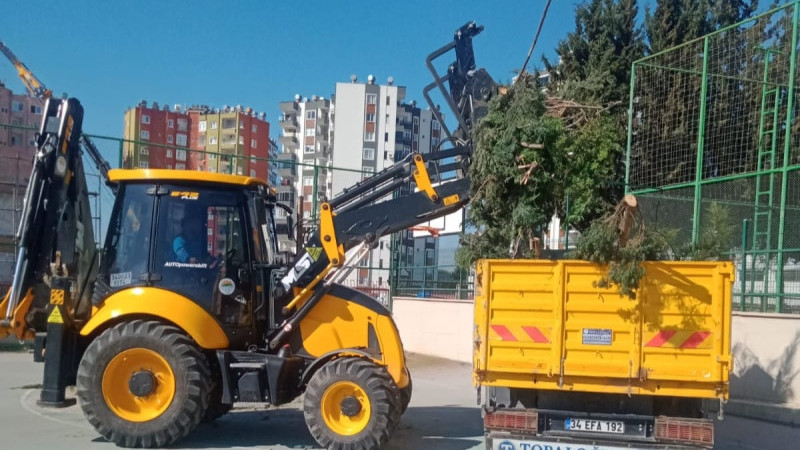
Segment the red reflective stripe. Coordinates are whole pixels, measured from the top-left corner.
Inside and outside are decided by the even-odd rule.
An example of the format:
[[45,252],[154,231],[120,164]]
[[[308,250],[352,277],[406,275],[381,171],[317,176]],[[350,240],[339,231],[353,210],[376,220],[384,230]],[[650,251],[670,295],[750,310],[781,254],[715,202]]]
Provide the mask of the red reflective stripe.
[[527,326],[522,326],[522,328],[535,343],[549,343],[549,339],[541,333],[541,332],[537,327]]
[[515,337],[507,327],[502,325],[491,325],[492,330],[499,335],[500,339],[504,341],[517,341],[516,337]]
[[677,332],[676,330],[665,330],[661,331],[648,342],[645,346],[648,347],[660,347],[664,345],[669,339],[673,337]]
[[696,348],[710,336],[711,332],[698,331],[692,334],[679,348]]

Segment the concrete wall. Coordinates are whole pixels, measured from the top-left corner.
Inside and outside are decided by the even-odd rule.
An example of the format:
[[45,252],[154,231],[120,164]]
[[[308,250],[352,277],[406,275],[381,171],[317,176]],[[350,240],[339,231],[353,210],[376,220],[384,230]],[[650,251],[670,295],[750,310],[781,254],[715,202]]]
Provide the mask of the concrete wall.
[[731,399],[748,400],[783,405],[792,408],[800,408],[800,325],[800,316],[791,315],[735,313],[733,318],[732,333],[732,352],[734,356],[734,368],[731,378]]
[[392,307],[393,315],[398,327],[405,350],[409,352],[434,356],[468,363],[472,363],[472,344],[473,302],[460,300],[437,300],[394,297]]

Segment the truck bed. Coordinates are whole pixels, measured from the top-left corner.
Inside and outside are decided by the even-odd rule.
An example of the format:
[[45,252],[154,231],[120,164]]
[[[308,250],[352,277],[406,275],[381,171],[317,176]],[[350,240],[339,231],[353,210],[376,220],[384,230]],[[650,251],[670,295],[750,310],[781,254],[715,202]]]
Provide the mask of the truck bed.
[[619,295],[615,287],[603,288],[594,286],[605,271],[604,267],[583,261],[517,260],[482,260],[477,263],[475,285],[474,380],[475,385],[534,389],[727,399],[729,373],[731,368],[730,331],[731,291],[735,267],[729,262],[644,262],[646,273],[635,300]]

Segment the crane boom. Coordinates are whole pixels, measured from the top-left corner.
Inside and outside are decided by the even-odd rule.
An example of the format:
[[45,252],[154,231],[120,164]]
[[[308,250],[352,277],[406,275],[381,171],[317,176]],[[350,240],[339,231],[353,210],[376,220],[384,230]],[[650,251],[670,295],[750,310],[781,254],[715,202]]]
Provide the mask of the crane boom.
[[0,42],[0,51],[7,57],[17,70],[19,76],[29,93],[33,96],[41,100],[45,100],[51,97],[52,93],[33,73],[12,51],[12,50],[1,41]]

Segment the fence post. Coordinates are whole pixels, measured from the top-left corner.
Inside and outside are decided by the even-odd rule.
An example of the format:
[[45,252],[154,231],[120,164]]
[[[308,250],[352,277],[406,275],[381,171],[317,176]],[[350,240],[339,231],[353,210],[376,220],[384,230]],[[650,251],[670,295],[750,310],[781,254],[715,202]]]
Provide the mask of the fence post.
[[740,288],[741,292],[740,303],[740,311],[745,311],[745,303],[746,281],[746,252],[748,228],[749,219],[742,219],[741,261],[741,273]]
[[313,203],[312,208],[312,219],[317,217],[318,197],[318,185],[319,167],[315,159],[314,170],[314,175],[312,187],[312,199]]
[[705,135],[708,77],[709,53],[709,36],[704,37],[703,61],[701,87],[700,99],[698,133],[697,140],[697,150],[694,187],[694,206],[692,226],[692,245],[696,247],[699,237],[699,233],[701,209],[701,193],[702,169],[704,157],[704,139]]
[[787,104],[786,109],[787,113],[785,131],[781,184],[781,199],[778,238],[778,246],[776,282],[776,291],[775,312],[780,313],[782,309],[784,288],[783,283],[784,253],[784,238],[786,199],[788,192],[788,172],[791,144],[792,120],[795,116],[793,108],[795,84],[796,57],[798,41],[798,20],[800,8],[800,4],[794,2],[793,11],[793,21],[790,60]]

